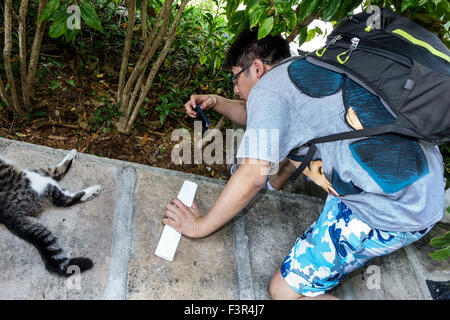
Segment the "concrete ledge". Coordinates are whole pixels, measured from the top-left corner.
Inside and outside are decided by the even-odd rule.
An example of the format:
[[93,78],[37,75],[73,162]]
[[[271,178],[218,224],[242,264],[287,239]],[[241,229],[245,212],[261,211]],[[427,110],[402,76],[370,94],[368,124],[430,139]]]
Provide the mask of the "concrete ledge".
[[[87,256],[94,260],[94,268],[77,278],[62,279],[47,272],[36,249],[12,234],[0,223],[0,299],[261,299],[269,299],[268,286],[272,275],[281,263],[297,238],[315,221],[323,206],[323,200],[305,195],[267,191],[260,192],[243,211],[229,223],[211,236],[198,240],[182,237],[174,262],[167,262],[153,255],[163,228],[161,221],[166,203],[176,196],[184,180],[191,180],[199,184],[195,201],[204,213],[211,207],[225,185],[224,181],[121,161],[81,154],[61,184],[68,189],[74,191],[96,184],[103,185],[102,193],[95,199],[68,209],[50,208],[43,213],[40,220],[54,232],[63,248],[73,256]],[[424,239],[390,255],[374,259],[364,267],[352,273],[332,293],[343,299],[432,299],[426,280],[450,282],[450,269],[448,261],[437,262],[428,258],[427,253],[434,250],[428,245],[430,238],[442,235],[449,225],[438,224]],[[57,163],[68,152],[0,138],[0,154],[25,168],[36,168]]]

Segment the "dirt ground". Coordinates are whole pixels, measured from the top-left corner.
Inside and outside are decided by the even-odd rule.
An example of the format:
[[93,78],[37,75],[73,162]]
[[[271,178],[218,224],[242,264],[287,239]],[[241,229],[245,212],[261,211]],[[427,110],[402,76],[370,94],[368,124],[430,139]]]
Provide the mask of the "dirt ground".
[[[20,119],[0,106],[0,137],[67,150],[76,149],[80,152],[108,158],[133,162],[151,166],[170,169],[220,179],[228,179],[226,164],[176,164],[171,161],[172,148],[180,141],[171,141],[172,130],[184,128],[193,134],[194,122],[184,112],[184,108],[177,109],[178,116],[169,116],[162,126],[157,112],[153,105],[162,89],[155,85],[148,98],[149,103],[144,105],[144,115],[139,116],[131,135],[120,134],[115,128],[113,123],[116,118],[112,107],[115,95],[117,74],[107,66],[116,65],[114,61],[95,62],[86,64],[82,70],[77,63],[78,57],[69,52],[61,52],[54,48],[50,52],[43,50],[38,68],[38,75],[34,89],[33,108],[26,119]],[[211,119],[214,125],[218,120]]]
[[172,150],[177,141],[171,141],[171,133],[175,129],[172,125],[163,130],[151,132],[147,130],[138,130],[133,134],[129,136],[114,131],[97,133],[84,130],[75,122],[65,121],[37,120],[29,122],[14,120],[0,119],[0,136],[10,139],[66,150],[76,149],[80,152],[108,158],[115,159],[195,174],[224,180],[228,179],[226,165],[186,164],[179,165],[172,162],[171,157]]

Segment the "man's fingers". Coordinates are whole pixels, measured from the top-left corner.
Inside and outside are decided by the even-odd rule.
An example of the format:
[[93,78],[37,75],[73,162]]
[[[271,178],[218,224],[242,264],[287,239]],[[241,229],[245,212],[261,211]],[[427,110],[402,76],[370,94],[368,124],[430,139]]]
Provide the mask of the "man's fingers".
[[190,98],[191,105],[192,107],[196,105],[196,96],[195,95],[191,95],[191,100]]
[[176,205],[173,199],[172,201],[167,204],[166,209],[169,210],[175,211],[180,207]]
[[[198,207],[193,201],[192,206],[193,207],[187,207],[183,202],[176,198],[171,201],[172,205],[170,203],[167,207],[168,210],[170,205],[171,206],[170,208],[171,210],[175,210],[181,214],[185,215],[189,215],[193,218],[196,218],[202,214],[199,213],[199,209]],[[176,209],[173,208],[175,207]]]
[[199,105],[202,109],[203,110],[209,109],[207,108],[209,107],[211,103],[210,102],[210,98],[208,97],[205,99],[200,103],[199,104]]
[[171,202],[177,207],[183,210],[185,210],[187,207],[184,203],[177,198],[174,198]]
[[193,95],[191,95],[191,97],[189,101],[185,103],[184,107],[185,105],[186,112],[190,117],[195,118],[196,118],[197,114],[194,110],[194,106],[196,105],[196,97]]
[[170,210],[166,210],[165,215],[165,217],[170,219],[174,221],[178,221],[178,215],[174,212]]
[[178,228],[178,224],[174,221],[168,218],[163,218],[162,223],[165,225],[167,225],[173,228],[178,231],[179,231]]
[[162,223],[170,226],[179,232],[189,237],[198,237],[200,233],[198,225],[199,225],[198,219],[201,219],[202,216],[198,207],[194,202],[191,207],[187,207],[180,199],[174,198],[167,204]]
[[196,118],[197,114],[196,113],[193,109],[190,100],[189,102],[185,104],[186,113],[191,117],[194,118]]
[[170,212],[172,212],[177,216],[181,217],[191,213],[188,207],[183,204],[179,199],[175,198],[166,206],[166,210]]

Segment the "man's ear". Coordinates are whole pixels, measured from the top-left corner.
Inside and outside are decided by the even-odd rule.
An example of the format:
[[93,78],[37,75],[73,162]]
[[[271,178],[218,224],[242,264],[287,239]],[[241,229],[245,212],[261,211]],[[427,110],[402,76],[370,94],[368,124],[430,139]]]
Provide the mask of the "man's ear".
[[255,59],[254,62],[256,74],[258,81],[267,71],[265,65],[262,60],[258,59]]

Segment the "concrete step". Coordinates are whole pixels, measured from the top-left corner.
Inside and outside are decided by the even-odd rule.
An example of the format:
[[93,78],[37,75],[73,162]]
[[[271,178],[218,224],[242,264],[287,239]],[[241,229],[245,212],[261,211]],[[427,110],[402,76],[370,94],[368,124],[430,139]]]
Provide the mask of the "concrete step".
[[[155,256],[154,252],[163,228],[161,221],[166,204],[177,195],[184,180],[194,181],[199,185],[195,200],[203,213],[211,207],[225,185],[224,181],[173,171],[83,154],[79,154],[71,169],[62,182],[62,186],[74,192],[97,183],[104,188],[98,197],[68,209],[51,207],[42,214],[40,220],[54,232],[63,248],[72,256],[88,256],[95,262],[94,268],[85,273],[66,279],[47,273],[36,249],[12,234],[0,223],[0,299],[178,299],[209,300],[269,299],[268,287],[271,277],[298,237],[317,219],[324,200],[306,195],[269,191],[261,191],[241,213],[221,229],[204,239],[190,239],[182,236],[174,261],[168,262]],[[428,258],[427,253],[434,250],[428,244],[431,237],[442,235],[449,225],[438,224],[424,239],[391,255],[374,259],[366,266],[352,273],[332,293],[343,299],[432,299],[426,280],[450,281],[449,261],[437,262]],[[68,152],[0,138],[0,154],[23,168],[33,169],[58,163]]]

